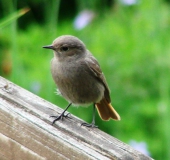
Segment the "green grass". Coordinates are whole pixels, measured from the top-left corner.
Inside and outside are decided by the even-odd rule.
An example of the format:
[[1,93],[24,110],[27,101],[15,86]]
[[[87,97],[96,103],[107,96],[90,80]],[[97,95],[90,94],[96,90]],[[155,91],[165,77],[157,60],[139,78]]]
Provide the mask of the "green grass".
[[[42,46],[49,44],[59,35],[70,34],[77,36],[85,43],[87,47],[95,56],[98,60],[105,75],[111,91],[112,103],[123,119],[119,122],[112,121],[104,122],[97,116],[97,123],[102,130],[127,143],[131,140],[141,141],[145,141],[148,145],[151,156],[155,159],[170,159],[170,154],[169,150],[170,146],[169,125],[170,117],[169,101],[170,95],[170,69],[170,37],[169,39],[170,31],[170,10],[169,6],[160,1],[142,1],[139,5],[129,8],[118,5],[115,10],[96,16],[95,20],[91,24],[81,31],[74,31],[71,21],[63,22],[56,27],[55,34],[51,33],[48,25],[42,26],[35,24],[28,27],[27,30],[12,30],[7,27],[0,31],[1,37],[6,37],[11,45],[5,47],[11,55],[12,59],[12,70],[11,75],[6,77],[21,86],[33,92],[59,106],[65,108],[67,102],[62,98],[54,94],[56,88],[50,73],[50,61],[53,56],[52,52],[42,49]],[[68,111],[89,122],[91,122],[92,108],[72,108]]]

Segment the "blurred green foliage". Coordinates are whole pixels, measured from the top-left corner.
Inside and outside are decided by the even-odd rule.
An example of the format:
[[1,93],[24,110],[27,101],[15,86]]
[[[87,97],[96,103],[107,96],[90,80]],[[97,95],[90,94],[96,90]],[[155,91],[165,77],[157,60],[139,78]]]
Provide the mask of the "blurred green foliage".
[[[166,160],[170,159],[170,129],[169,125],[170,119],[170,75],[170,19],[170,7],[168,3],[162,0],[149,1],[145,0],[132,6],[126,6],[116,1],[103,12],[98,11],[97,8],[92,7],[96,13],[96,17],[88,26],[83,29],[78,31],[73,28],[73,17],[60,19],[60,4],[62,9],[64,7],[57,1],[50,1],[50,5],[54,8],[47,7],[41,8],[44,20],[31,22],[33,16],[28,16],[29,24],[23,28],[17,28],[16,22],[7,27],[0,29],[0,44],[1,48],[0,55],[0,64],[5,61],[5,68],[11,67],[11,69],[4,72],[1,64],[0,74],[17,84],[61,107],[65,108],[67,103],[63,98],[54,94],[56,87],[52,79],[50,71],[50,61],[53,56],[52,52],[42,49],[42,46],[51,44],[54,39],[60,35],[69,34],[79,37],[98,60],[105,75],[111,91],[112,104],[121,116],[122,120],[119,122],[112,121],[104,122],[97,115],[97,124],[99,128],[128,144],[130,140],[146,142],[151,155],[155,159],[162,159]],[[68,111],[90,123],[92,115],[92,107],[86,108],[77,108],[73,107]],[[84,7],[77,0],[73,9],[76,14],[75,5],[78,11]],[[27,20],[23,17],[19,23],[21,24]],[[31,1],[35,7],[41,2],[39,1],[35,4]],[[32,9],[28,14],[33,14]],[[96,0],[92,5],[95,6]],[[48,2],[43,1],[44,4]]]

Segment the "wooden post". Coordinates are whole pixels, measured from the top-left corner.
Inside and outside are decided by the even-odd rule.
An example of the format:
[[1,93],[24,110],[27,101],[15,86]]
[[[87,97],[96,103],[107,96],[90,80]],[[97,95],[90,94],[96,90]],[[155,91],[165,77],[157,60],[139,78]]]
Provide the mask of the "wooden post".
[[83,121],[72,115],[72,119],[65,119],[62,121],[58,121],[53,127],[51,124],[51,120],[48,115],[60,114],[63,110],[56,106],[33,94],[1,77],[0,78],[0,160],[63,160],[67,159],[74,160],[139,160],[150,160],[153,159],[135,150],[128,145],[105,133],[95,128],[88,128],[80,125]]

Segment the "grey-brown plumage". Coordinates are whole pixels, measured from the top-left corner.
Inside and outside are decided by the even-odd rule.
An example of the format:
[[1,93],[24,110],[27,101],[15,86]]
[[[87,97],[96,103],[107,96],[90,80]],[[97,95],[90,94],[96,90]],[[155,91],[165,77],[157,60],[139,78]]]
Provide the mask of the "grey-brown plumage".
[[93,104],[96,106],[100,116],[104,120],[108,120],[111,118],[116,120],[120,120],[120,116],[118,114],[111,105],[110,93],[104,76],[97,61],[94,57],[86,48],[83,42],[77,38],[69,35],[64,35],[66,36],[61,36],[54,40],[52,45],[43,47],[48,48],[54,50],[54,57],[51,62],[51,70],[52,76],[61,94],[66,100],[72,104],[81,106]]

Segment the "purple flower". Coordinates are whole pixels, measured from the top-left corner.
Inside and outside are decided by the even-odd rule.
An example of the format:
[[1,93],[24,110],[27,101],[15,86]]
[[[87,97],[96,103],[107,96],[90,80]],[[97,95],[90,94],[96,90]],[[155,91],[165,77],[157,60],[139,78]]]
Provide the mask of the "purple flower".
[[140,1],[138,0],[120,0],[122,4],[126,5],[130,5],[128,6],[133,5],[134,5],[138,3]]
[[135,149],[146,155],[150,156],[150,151],[149,153],[148,148],[146,142],[137,142],[134,140],[130,140],[129,145],[131,146]]
[[95,13],[89,10],[84,10],[80,12],[76,17],[74,21],[74,28],[78,30],[80,30],[87,26],[92,20],[93,19],[95,14],[93,14]]

